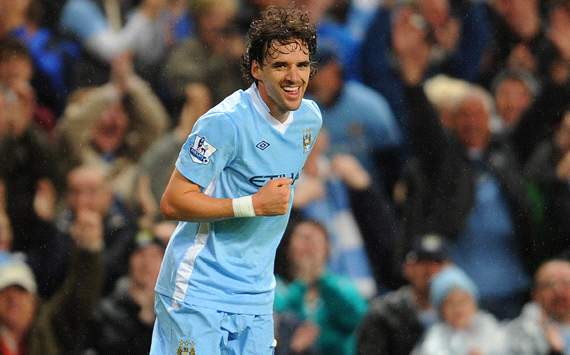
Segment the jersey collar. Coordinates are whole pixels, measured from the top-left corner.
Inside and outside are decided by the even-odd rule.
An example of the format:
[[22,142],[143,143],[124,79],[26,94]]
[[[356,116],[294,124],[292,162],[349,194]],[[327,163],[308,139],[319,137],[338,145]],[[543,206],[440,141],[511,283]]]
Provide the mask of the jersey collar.
[[263,100],[260,95],[257,85],[254,83],[245,91],[250,95],[252,99],[253,104],[255,108],[268,122],[272,127],[278,131],[283,134],[287,129],[294,119],[294,115],[291,110],[287,118],[284,122],[281,122],[274,117],[270,114],[270,110],[266,103]]

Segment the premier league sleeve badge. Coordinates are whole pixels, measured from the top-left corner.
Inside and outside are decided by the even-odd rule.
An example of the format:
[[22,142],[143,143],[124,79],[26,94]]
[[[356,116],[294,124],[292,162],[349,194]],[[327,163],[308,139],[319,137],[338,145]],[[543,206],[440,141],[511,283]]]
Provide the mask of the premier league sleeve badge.
[[198,135],[197,134],[190,150],[190,153],[192,161],[199,164],[208,164],[211,156],[216,150],[216,148],[207,142],[205,138]]

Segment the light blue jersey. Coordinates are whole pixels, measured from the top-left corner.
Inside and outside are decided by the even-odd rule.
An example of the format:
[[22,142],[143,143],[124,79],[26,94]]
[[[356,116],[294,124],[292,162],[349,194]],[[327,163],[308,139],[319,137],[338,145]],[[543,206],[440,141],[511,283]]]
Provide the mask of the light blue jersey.
[[[269,114],[269,109],[260,96],[256,86],[252,85],[247,91],[239,90],[210,110],[197,121],[192,132],[182,148],[176,163],[176,169],[185,177],[202,188],[205,193],[215,198],[235,198],[255,193],[270,180],[279,177],[297,179],[306,159],[314,144],[322,122],[320,111],[315,103],[309,100],[303,100],[299,109],[291,113],[286,121],[281,123]],[[201,306],[227,312],[246,314],[272,314],[275,280],[273,273],[275,253],[289,219],[288,213],[280,216],[261,216],[249,218],[233,218],[207,223],[180,222],[177,227],[168,245],[155,291],[184,304]]]

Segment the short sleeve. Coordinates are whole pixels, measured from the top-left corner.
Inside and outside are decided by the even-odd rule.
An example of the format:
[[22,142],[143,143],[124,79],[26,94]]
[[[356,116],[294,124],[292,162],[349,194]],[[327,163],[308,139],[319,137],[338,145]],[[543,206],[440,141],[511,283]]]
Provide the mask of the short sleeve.
[[231,161],[235,154],[237,138],[237,128],[229,116],[217,113],[210,115],[207,114],[198,120],[183,146],[176,162],[176,167],[179,172],[189,180],[205,189],[222,171]]
[[98,7],[90,0],[72,0],[67,2],[62,12],[60,24],[64,32],[72,33],[82,41],[87,40],[95,35],[104,31],[108,28],[106,19]]

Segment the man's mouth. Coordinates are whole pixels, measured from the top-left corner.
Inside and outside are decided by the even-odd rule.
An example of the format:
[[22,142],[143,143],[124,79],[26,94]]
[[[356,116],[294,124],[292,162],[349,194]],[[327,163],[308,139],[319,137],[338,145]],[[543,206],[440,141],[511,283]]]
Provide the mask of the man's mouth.
[[299,96],[300,92],[300,86],[283,86],[282,88],[285,93],[286,96],[291,98],[295,98]]

